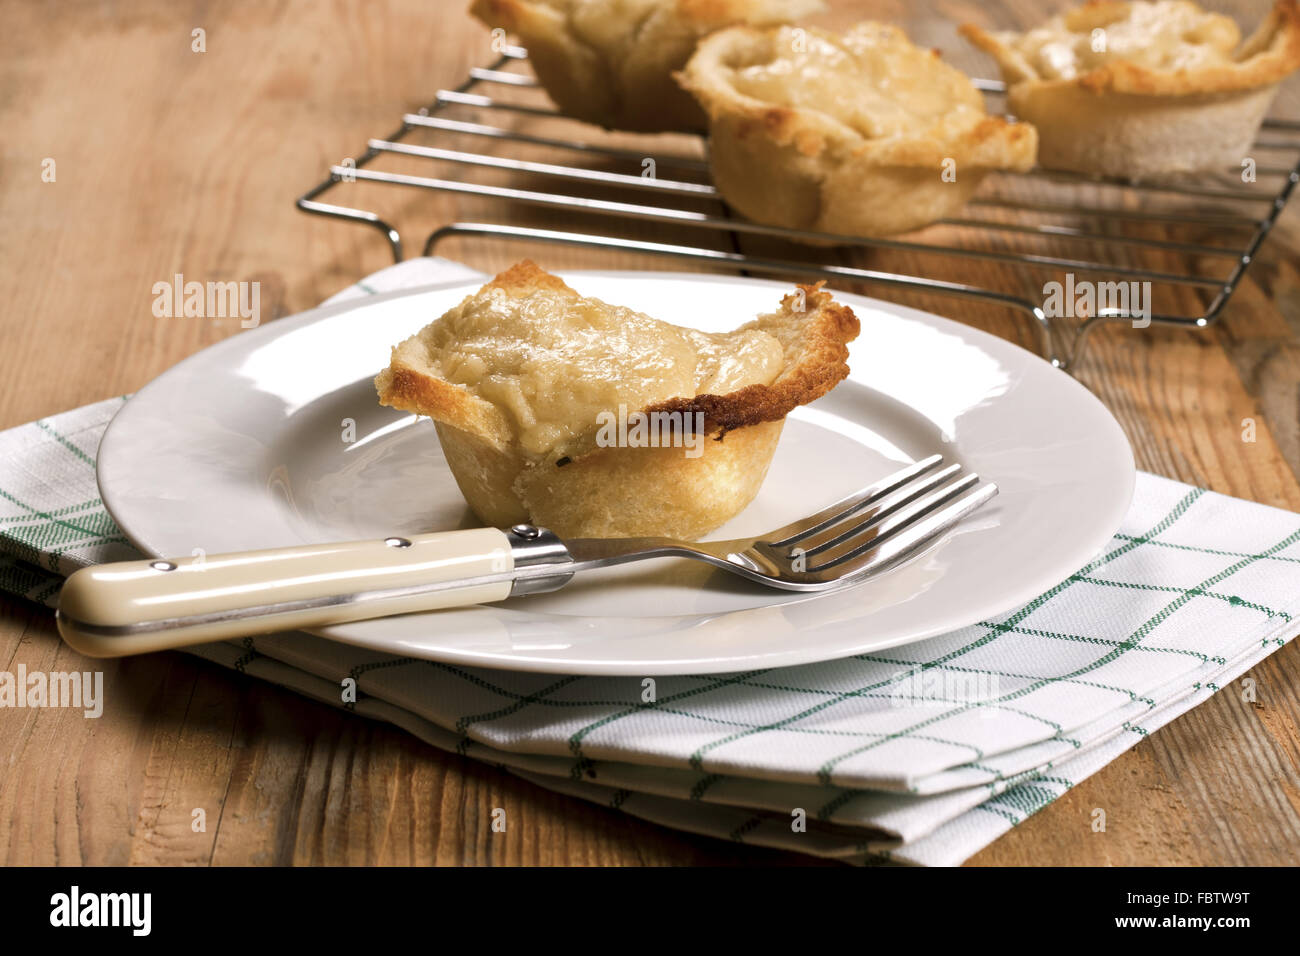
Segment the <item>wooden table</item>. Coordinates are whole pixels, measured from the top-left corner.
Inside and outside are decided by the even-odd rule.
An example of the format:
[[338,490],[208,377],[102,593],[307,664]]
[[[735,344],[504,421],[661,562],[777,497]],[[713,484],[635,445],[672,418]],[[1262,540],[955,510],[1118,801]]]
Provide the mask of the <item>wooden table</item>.
[[[182,272],[188,279],[261,281],[263,318],[299,312],[390,260],[373,232],[299,214],[291,202],[329,166],[491,57],[487,32],[461,14],[462,1],[398,0],[363,4],[280,3],[66,5],[0,1],[0,127],[6,131],[0,199],[5,227],[0,234],[0,428],[136,389],[187,355],[238,331],[237,320],[161,320],[151,315],[152,284]],[[100,721],[57,710],[0,711],[0,863],[114,864],[376,863],[685,864],[804,863],[806,859],[674,833],[550,793],[466,759],[434,751],[398,730],[343,714],[178,653],[102,664],[110,707]],[[1160,731],[976,856],[974,864],[1258,864],[1295,862],[1300,839],[1300,647],[1293,643],[1253,670],[1259,701],[1248,705],[1235,684]],[[1220,326],[1204,331],[1103,329],[1077,374],[1115,413],[1132,442],[1140,467],[1228,494],[1300,511],[1300,344],[1300,211],[1283,217]],[[0,599],[0,669],[73,670],[91,666],[60,644],[47,610]],[[1012,26],[1042,16],[1037,4],[936,2],[926,11],[905,3],[840,2],[832,21],[904,17],[924,33],[939,17]],[[656,265],[631,255],[482,241],[438,249],[487,270],[530,252],[552,268]],[[1029,331],[995,307],[955,307],[952,300],[900,295],[901,301],[944,312],[1034,347]],[[432,227],[464,213],[449,196],[402,194],[393,213]],[[506,835],[489,831],[493,807],[507,807],[513,824]],[[1094,807],[1107,810],[1107,833],[1090,832]],[[191,832],[191,810],[206,809],[207,832]],[[56,160],[56,182],[42,182],[43,159]],[[1246,418],[1257,421],[1256,442],[1241,441]],[[191,51],[195,29],[205,30],[206,53]],[[1293,85],[1279,103],[1299,117]]]

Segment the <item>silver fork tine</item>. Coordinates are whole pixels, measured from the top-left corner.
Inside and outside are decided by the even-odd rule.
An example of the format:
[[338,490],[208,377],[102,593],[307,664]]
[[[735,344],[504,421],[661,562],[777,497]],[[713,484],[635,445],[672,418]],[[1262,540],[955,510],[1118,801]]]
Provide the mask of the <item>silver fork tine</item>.
[[846,552],[834,556],[809,571],[826,571],[848,563],[848,567],[840,569],[837,574],[842,577],[855,577],[880,568],[903,557],[935,538],[996,495],[998,491],[996,484],[988,483],[972,487],[979,479],[974,474],[915,502],[874,527],[869,538]]
[[866,507],[938,466],[943,460],[942,455],[933,455],[884,478],[862,490],[841,500],[812,516],[786,526],[770,533],[777,538],[768,542],[771,547],[782,547],[817,533]]
[[[664,538],[572,538],[562,542],[568,562],[559,562],[552,571],[547,564],[516,571],[516,581],[562,577],[566,581],[578,572],[652,558],[677,557],[698,560],[771,587],[804,592],[826,591],[847,582],[857,583],[874,571],[901,560],[942,534],[997,493],[997,487],[973,474],[955,478],[962,470],[960,465],[939,469],[942,457],[935,454],[806,519],[754,538],[693,542]],[[815,555],[820,563],[810,568],[808,555]],[[809,549],[789,546],[801,540]],[[525,594],[547,589],[531,587]]]
[[803,536],[800,547],[807,556],[814,556],[829,550],[894,514],[924,495],[944,485],[961,472],[962,465],[956,463],[918,479],[886,496],[868,509],[853,514],[817,533],[815,545],[809,536]]
[[865,550],[884,541],[891,535],[904,529],[907,525],[968,490],[979,482],[979,475],[967,474],[958,480],[908,502],[906,507],[894,509],[885,520],[869,519],[838,535],[835,549],[822,548],[816,555],[822,560],[817,569],[825,569],[848,560]]

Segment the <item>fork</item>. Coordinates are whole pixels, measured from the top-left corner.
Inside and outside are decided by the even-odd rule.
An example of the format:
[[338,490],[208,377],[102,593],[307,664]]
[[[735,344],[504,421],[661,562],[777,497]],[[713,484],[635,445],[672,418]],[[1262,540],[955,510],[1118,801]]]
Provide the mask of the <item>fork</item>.
[[935,455],[912,464],[813,515],[758,537],[693,543],[663,538],[562,539],[544,528],[522,523],[507,529],[487,528],[176,559],[139,560],[94,566],[75,571],[63,585],[57,617],[60,632],[68,645],[92,657],[116,657],[258,634],[505,600],[511,597],[557,590],[581,572],[652,558],[691,558],[779,590],[818,592],[854,585],[914,557],[997,493],[997,486]]

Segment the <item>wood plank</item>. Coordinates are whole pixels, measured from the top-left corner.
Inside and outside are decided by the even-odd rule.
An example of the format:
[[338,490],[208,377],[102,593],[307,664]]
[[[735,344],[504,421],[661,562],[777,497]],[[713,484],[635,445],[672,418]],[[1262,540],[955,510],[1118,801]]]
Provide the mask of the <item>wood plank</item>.
[[[8,141],[0,201],[10,228],[0,232],[0,377],[0,428],[136,389],[184,357],[239,330],[236,320],[154,319],[151,286],[179,272],[191,280],[260,280],[266,320],[306,308],[390,260],[373,231],[300,214],[292,203],[325,169],[491,57],[486,30],[458,14],[432,18],[427,0],[360,5],[142,2],[128,6],[34,4],[0,0],[0,111]],[[0,713],[0,863],[172,864],[307,863],[444,864],[708,864],[805,863],[805,859],[675,833],[552,794],[473,761],[438,753],[395,729],[363,721],[179,654],[92,665],[62,646],[45,611],[0,598],[0,659],[38,669],[102,668],[110,705],[100,721],[53,710]],[[1158,733],[974,858],[973,864],[1256,864],[1293,862],[1300,816],[1300,652],[1291,645],[1253,670],[1260,701],[1245,705],[1236,684]],[[1119,417],[1143,468],[1230,494],[1300,510],[1300,351],[1300,210],[1285,214],[1218,328],[1202,333],[1108,328],[1098,333],[1079,375]],[[825,23],[893,17],[962,66],[977,60],[951,32],[961,18],[1005,25],[1037,21],[1045,8],[1029,1],[913,3],[840,1]],[[402,223],[412,254],[440,223],[501,216],[499,203],[356,183],[348,194]],[[635,254],[475,240],[449,242],[438,251],[492,271],[527,253],[553,268],[664,266]],[[915,294],[898,297],[1035,347],[1033,330],[998,308]],[[891,260],[922,274],[951,273],[1032,293],[1042,280],[1009,266],[949,266],[914,254]],[[514,221],[563,228],[592,228],[593,221],[515,209]],[[495,806],[507,809],[508,832],[493,835],[486,825]],[[605,221],[628,236],[663,237],[663,230]],[[1090,832],[1093,807],[1107,809],[1108,833]],[[191,30],[207,30],[207,53],[191,53]],[[1299,116],[1294,81],[1278,105]],[[45,157],[57,161],[57,182],[40,181]],[[1240,441],[1244,418],[1257,420],[1256,442]],[[1267,3],[1231,4],[1250,20]],[[195,807],[207,812],[206,831],[191,828]]]

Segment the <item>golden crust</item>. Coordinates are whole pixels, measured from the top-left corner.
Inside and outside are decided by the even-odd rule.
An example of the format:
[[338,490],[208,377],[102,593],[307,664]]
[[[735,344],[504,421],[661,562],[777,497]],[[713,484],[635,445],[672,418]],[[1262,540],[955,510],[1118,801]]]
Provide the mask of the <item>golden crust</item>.
[[[1148,96],[1181,96],[1222,93],[1254,89],[1275,84],[1300,67],[1300,4],[1295,0],[1277,0],[1276,4],[1252,36],[1239,47],[1232,63],[1192,69],[1160,70],[1121,60],[1114,60],[1075,77],[1063,78],[1045,78],[1026,71],[1027,63],[1011,49],[1000,35],[991,33],[973,24],[962,24],[959,32],[994,58],[1002,69],[1009,85],[1032,84],[1046,89],[1074,87],[1097,94],[1120,93]],[[1110,0],[1091,0],[1079,9],[1120,8],[1128,5]]]
[[[761,99],[739,89],[734,78],[743,67],[769,63],[787,51],[794,34],[779,28],[732,27],[706,37],[677,79],[699,101],[710,117],[710,162],[715,185],[731,206],[754,221],[800,230],[851,236],[883,236],[919,228],[956,213],[992,169],[1028,170],[1035,162],[1038,139],[1034,126],[984,114],[983,98],[966,76],[941,61],[936,52],[918,50],[897,28],[866,22],[851,29],[851,42],[874,36],[907,66],[908,75],[893,78],[898,85],[913,84],[931,104],[942,104],[940,115],[914,113],[906,96],[896,108],[909,119],[879,136],[869,136],[823,109]],[[816,42],[844,43],[829,33],[807,28]]]
[[569,295],[576,298],[579,294],[557,276],[547,272],[530,259],[520,261],[499,274],[487,283],[484,287],[500,289],[513,296],[520,297],[526,296],[538,290],[545,289]]
[[[684,70],[676,74],[679,84],[692,93],[714,121],[726,118],[742,136],[761,137],[776,145],[793,147],[801,155],[814,158],[830,152],[882,166],[937,168],[946,158],[972,167],[1027,169],[1033,165],[1036,140],[1034,128],[999,116],[986,116],[975,125],[948,135],[932,130],[871,140],[823,111],[766,102],[738,91],[728,75],[735,64],[761,61],[772,54],[778,29],[735,26],[705,37]],[[968,81],[963,101],[972,106],[983,103],[978,93]],[[941,61],[937,51],[929,51],[936,69],[957,74]]]
[[724,395],[707,394],[670,400],[650,407],[647,412],[682,412],[692,414],[686,421],[694,421],[694,413],[703,413],[704,433],[721,439],[730,431],[759,423],[781,420],[798,406],[810,403],[828,392],[849,374],[847,343],[859,335],[860,323],[850,308],[834,302],[830,293],[822,291],[823,281],[812,285],[798,285],[801,291],[782,298],[782,311],[747,324],[742,329],[758,329],[774,335],[781,343],[787,357],[785,368],[771,384],[755,384]]
[[[377,375],[376,386],[382,404],[423,415],[478,435],[498,447],[505,447],[511,440],[512,430],[509,420],[496,406],[477,396],[465,386],[445,381],[428,373],[428,346],[420,332],[393,347],[389,367]],[[524,297],[537,290],[550,290],[577,298],[578,294],[557,277],[546,272],[530,260],[522,260],[492,279],[484,288],[500,289],[513,296]]]
[[[835,302],[822,283],[798,286],[800,291],[783,297],[781,311],[745,324],[740,330],[758,329],[776,337],[786,356],[786,365],[770,385],[752,385],[724,395],[705,394],[674,399],[648,407],[643,412],[703,412],[705,434],[720,436],[743,426],[782,419],[794,408],[819,398],[847,376],[848,343],[858,336],[861,325],[851,309]],[[427,416],[503,446],[509,442],[510,426],[504,414],[462,385],[449,383],[429,373],[426,355],[419,354],[425,342],[420,332],[393,348],[390,366],[377,375],[376,384],[381,404]],[[539,290],[549,290],[577,299],[580,294],[531,260],[522,260],[490,280],[483,289],[500,289],[512,296],[523,298]]]
[[[1242,44],[1238,27],[1230,18],[1205,12],[1191,3],[1144,6],[1101,0],[1072,9],[1048,25],[1027,45],[1012,34],[992,34],[968,25],[961,32],[995,57],[1008,84],[1008,109],[1039,129],[1039,163],[1046,168],[1133,179],[1235,167],[1249,152],[1280,80],[1300,64],[1300,8],[1295,0],[1280,0],[1254,34]],[[1034,43],[1043,43],[1042,34],[1078,43],[1095,23],[1110,28],[1122,20],[1129,49],[1147,41],[1152,49],[1134,56],[1155,63],[1198,62],[1202,65],[1163,69],[1130,60],[1111,59],[1077,76],[1042,76]],[[1192,35],[1206,48],[1199,50],[1187,40],[1188,23],[1194,24]]]
[[532,520],[566,537],[662,536],[688,540],[696,539],[723,524],[751,502],[760,489],[776,451],[784,421],[772,421],[737,430],[721,443],[709,442],[706,452],[699,458],[685,458],[677,448],[602,448],[564,467],[534,467],[524,469],[515,483],[521,501]]
[[[785,416],[795,407],[824,395],[847,375],[848,342],[859,333],[859,322],[850,309],[837,303],[817,283],[785,296],[780,310],[741,327],[765,331],[780,342],[785,363],[770,385],[751,385],[726,394],[683,397],[645,408],[644,413],[702,412],[704,434],[716,437],[699,457],[684,456],[680,447],[601,447],[591,435],[562,458],[534,458],[522,452],[503,413],[462,386],[443,381],[434,374],[421,332],[393,348],[392,363],[375,378],[381,403],[434,418],[449,465],[465,497],[482,520],[497,526],[530,519],[567,536],[662,535],[697,538],[732,517],[756,495],[776,448]],[[578,297],[564,282],[525,259],[485,285],[522,298],[540,290]],[[694,416],[679,419],[692,428]]]

